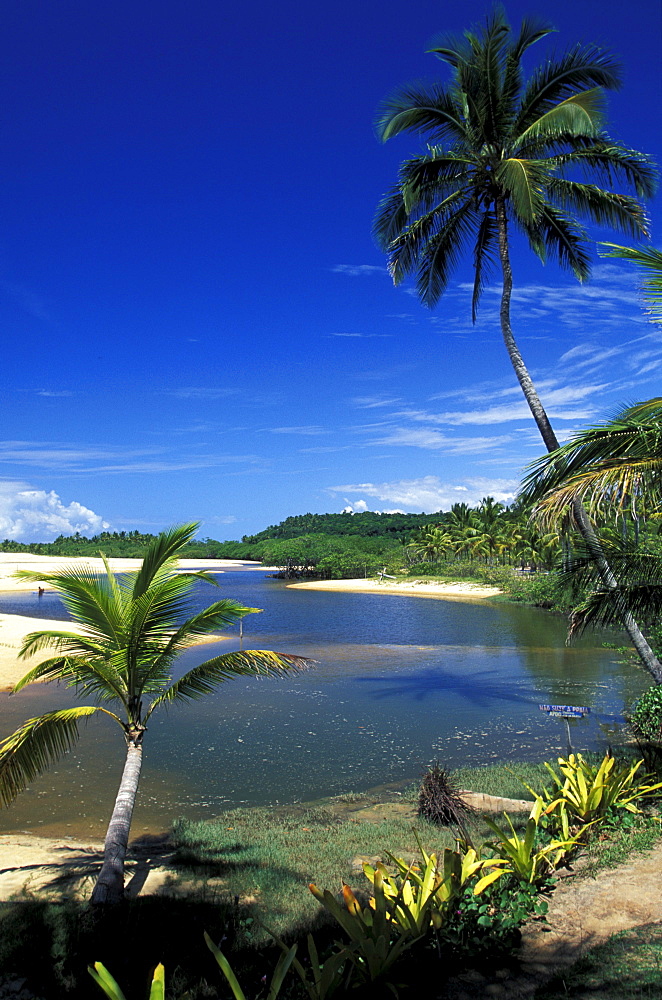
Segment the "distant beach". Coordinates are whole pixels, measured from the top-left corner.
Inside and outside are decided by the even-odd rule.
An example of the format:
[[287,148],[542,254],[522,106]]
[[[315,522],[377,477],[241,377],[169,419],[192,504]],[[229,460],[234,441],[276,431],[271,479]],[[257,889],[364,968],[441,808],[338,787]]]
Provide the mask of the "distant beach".
[[[37,657],[18,660],[18,652],[25,636],[31,632],[44,629],[80,631],[80,627],[68,622],[29,616],[0,613],[0,690],[8,690],[40,659],[49,651],[42,650]],[[105,571],[101,558],[77,557],[59,557],[5,552],[0,554],[0,594],[36,591],[39,586],[46,591],[51,589],[46,581],[28,581],[14,578],[13,574],[20,570],[27,570],[47,574],[78,566],[88,566],[99,572]],[[250,564],[245,561],[229,560],[196,559],[179,561],[179,568],[183,571],[207,570],[213,573],[239,569],[263,569],[259,563]],[[129,559],[113,558],[108,561],[114,573],[135,571],[141,567],[142,559]],[[225,636],[207,637],[204,642],[221,641]]]
[[[0,552],[0,592],[22,592],[36,590],[39,585],[49,590],[47,583],[15,579],[13,575],[18,571],[38,572],[42,570],[47,574],[78,566],[90,567],[98,572],[104,572],[104,566],[101,558],[48,556],[26,553]],[[215,559],[179,559],[179,569],[183,571],[194,571],[205,570],[214,573],[240,569],[271,569],[256,562],[241,560]],[[118,573],[137,571],[143,562],[141,558],[110,558],[108,561],[113,572]]]
[[400,595],[458,600],[486,599],[503,593],[500,589],[472,583],[462,582],[443,583],[411,580],[393,581],[382,582],[378,580],[357,579],[304,582],[289,584],[288,588],[330,591],[354,592],[361,593],[368,592],[396,594]]

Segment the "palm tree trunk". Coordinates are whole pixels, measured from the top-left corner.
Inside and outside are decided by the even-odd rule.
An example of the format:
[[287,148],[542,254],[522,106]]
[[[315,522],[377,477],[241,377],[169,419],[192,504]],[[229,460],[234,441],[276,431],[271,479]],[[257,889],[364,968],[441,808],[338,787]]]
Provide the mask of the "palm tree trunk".
[[[495,203],[498,233],[498,241],[503,280],[500,314],[502,334],[515,373],[548,452],[556,450],[559,444],[524,362],[514,337],[510,322],[510,306],[513,281],[509,253],[506,212],[503,199],[499,198]],[[572,505],[573,519],[599,572],[603,585],[611,590],[619,585],[608,563],[589,517],[580,501],[574,501]],[[642,663],[658,683],[662,683],[662,665],[648,643],[633,616],[628,612],[623,615],[622,623]]]
[[91,897],[92,904],[111,904],[120,902],[124,897],[124,867],[127,850],[132,817],[142,765],[142,744],[128,740],[127,753],[123,774],[105,839],[103,864]]

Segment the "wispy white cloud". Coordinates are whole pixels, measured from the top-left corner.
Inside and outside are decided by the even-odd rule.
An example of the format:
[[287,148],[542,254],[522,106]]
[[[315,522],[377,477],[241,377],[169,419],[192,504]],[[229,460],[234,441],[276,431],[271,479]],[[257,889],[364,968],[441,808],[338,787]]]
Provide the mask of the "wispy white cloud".
[[315,446],[297,449],[299,454],[328,454],[355,450],[355,444],[348,444],[346,445]]
[[69,390],[49,390],[44,389],[36,391],[36,395],[44,397],[50,397],[59,398],[70,397],[74,395],[74,392]]
[[344,274],[350,276],[367,276],[376,274],[383,275],[387,275],[388,271],[385,266],[366,264],[337,264],[331,268],[332,272]]
[[396,314],[387,314],[386,318],[399,320],[407,323],[412,324],[418,322],[414,314],[408,313],[398,313]]
[[0,465],[20,465],[65,473],[157,473],[220,467],[229,464],[255,464],[262,461],[258,456],[242,454],[192,453],[188,450],[183,458],[172,458],[164,448],[134,449],[121,447],[71,446],[48,442],[0,441]]
[[396,405],[402,402],[400,397],[376,396],[367,396],[355,397],[349,401],[358,408],[365,409],[381,408]]
[[481,453],[498,447],[511,441],[512,437],[508,435],[497,435],[489,437],[470,437],[458,438],[446,435],[434,429],[404,428],[395,428],[389,433],[372,441],[372,445],[391,445],[417,447],[429,450],[439,450],[447,454],[464,455]]
[[36,489],[26,482],[12,480],[0,480],[0,537],[24,542],[37,541],[51,541],[60,534],[68,535],[77,532],[86,535],[92,535],[109,528],[109,523],[90,509],[77,501],[63,502],[56,492]]
[[270,433],[277,434],[287,434],[309,436],[316,436],[330,433],[327,429],[319,425],[302,425],[300,426],[283,426],[263,429]]
[[[519,486],[519,481],[510,479],[491,479],[487,477],[474,477],[451,482],[444,482],[439,477],[430,475],[414,479],[405,479],[379,483],[365,482],[328,487],[328,491],[334,495],[340,495],[344,498],[357,494],[361,498],[370,497],[382,502],[394,504],[401,510],[410,511],[421,511],[430,513],[449,509],[453,503],[460,502],[476,504],[486,495],[490,495],[502,502],[510,502],[514,497]],[[352,506],[357,509],[357,501],[352,501]]]
[[[449,426],[470,425],[489,425],[522,420],[531,421],[531,412],[525,400],[521,399],[508,403],[480,407],[480,409],[444,411],[440,413],[433,413],[423,410],[404,410],[394,414],[395,418],[405,418],[415,422]],[[542,402],[549,416],[554,419],[569,420],[591,419],[595,412],[595,407],[591,405],[580,407],[570,405],[583,401],[592,396],[601,394],[607,387],[606,383],[587,385],[566,385],[548,388],[540,392]],[[475,397],[469,396],[469,402],[477,401]],[[503,395],[511,395],[510,389]],[[495,393],[490,398],[495,398]]]

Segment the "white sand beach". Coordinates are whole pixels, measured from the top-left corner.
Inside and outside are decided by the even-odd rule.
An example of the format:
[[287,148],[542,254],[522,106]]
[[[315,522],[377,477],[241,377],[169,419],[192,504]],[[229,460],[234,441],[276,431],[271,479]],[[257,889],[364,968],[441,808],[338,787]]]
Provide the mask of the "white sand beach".
[[[18,659],[18,652],[25,636],[30,632],[45,629],[76,631],[76,626],[71,623],[28,616],[0,613],[0,690],[8,690],[37,662],[37,658]],[[33,582],[14,578],[13,574],[20,570],[27,570],[47,574],[78,565],[90,566],[97,571],[103,572],[103,564],[100,558],[65,558],[19,553],[0,553],[0,591],[5,593],[35,591],[39,585],[46,590],[50,589],[46,581]],[[261,564],[230,560],[196,559],[198,560],[179,560],[179,568],[183,571],[207,570],[214,573],[220,573],[233,569],[262,569]],[[142,559],[116,559],[109,560],[112,571],[118,573],[138,570]],[[226,638],[220,635],[207,637],[200,642],[215,642]],[[40,651],[39,658],[44,658],[48,651]]]
[[463,582],[442,583],[412,580],[390,580],[386,581],[363,579],[349,579],[305,582],[289,584],[287,588],[332,591],[381,593],[451,600],[470,600],[483,599],[499,595],[503,592],[498,588]]
[[[63,557],[4,552],[0,552],[0,592],[34,591],[40,583],[13,578],[16,572],[25,570],[38,573],[43,570],[44,574],[58,572],[64,569],[77,566],[88,566],[99,572],[105,571],[101,558],[79,557]],[[213,573],[220,573],[234,569],[265,569],[258,562],[252,563],[247,561],[220,559],[179,559],[179,570],[184,571],[193,571],[206,570]],[[141,558],[109,558],[109,563],[114,573],[130,572],[139,569],[142,562]],[[41,586],[48,590],[48,585],[42,581]]]

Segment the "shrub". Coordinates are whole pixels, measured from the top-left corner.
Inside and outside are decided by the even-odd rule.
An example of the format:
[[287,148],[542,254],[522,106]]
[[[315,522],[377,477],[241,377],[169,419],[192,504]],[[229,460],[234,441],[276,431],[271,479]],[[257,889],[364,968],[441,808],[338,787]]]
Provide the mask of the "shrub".
[[480,896],[474,895],[470,887],[465,890],[462,897],[449,915],[440,934],[442,942],[451,946],[454,958],[462,961],[468,959],[474,960],[489,956],[491,964],[498,955],[506,954],[518,946],[521,939],[520,928],[529,917],[544,918],[548,908],[547,902],[539,893],[550,892],[554,886],[552,880],[539,887],[507,876],[491,886]]
[[639,699],[634,706],[629,720],[636,736],[652,743],[662,743],[662,685],[655,685],[648,689]]
[[418,815],[437,825],[444,826],[455,826],[463,830],[469,808],[464,801],[455,782],[437,761],[427,769],[420,786],[418,801]]

